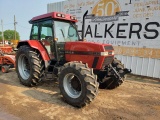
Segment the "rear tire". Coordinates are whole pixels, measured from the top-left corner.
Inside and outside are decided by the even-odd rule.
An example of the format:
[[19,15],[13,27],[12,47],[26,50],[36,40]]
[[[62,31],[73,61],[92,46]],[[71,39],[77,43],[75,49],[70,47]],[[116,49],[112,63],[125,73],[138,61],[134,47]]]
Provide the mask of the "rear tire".
[[38,84],[41,80],[41,78],[43,74],[44,68],[44,64],[43,59],[42,59],[40,54],[34,49],[29,47],[30,46],[23,45],[25,46],[21,46],[18,50],[16,56],[16,71],[21,83],[26,86],[30,86],[29,87],[38,85]]
[[124,66],[121,62],[122,61],[118,60],[115,58],[111,64],[112,64],[112,65],[119,74],[122,79],[123,80],[115,80],[117,79],[113,76],[105,78],[103,79],[105,80],[101,80],[105,82],[101,82],[99,86],[100,89],[114,89],[121,85],[123,83],[125,76],[123,74],[124,70],[123,72]]
[[96,96],[98,92],[98,88],[99,84],[97,81],[97,76],[93,74],[93,69],[90,69],[87,65],[77,62],[68,62],[70,63],[66,63],[62,69],[60,74],[59,75],[59,85],[61,93],[62,94],[65,101],[71,105],[77,107],[82,107],[88,104],[93,101],[93,100]]

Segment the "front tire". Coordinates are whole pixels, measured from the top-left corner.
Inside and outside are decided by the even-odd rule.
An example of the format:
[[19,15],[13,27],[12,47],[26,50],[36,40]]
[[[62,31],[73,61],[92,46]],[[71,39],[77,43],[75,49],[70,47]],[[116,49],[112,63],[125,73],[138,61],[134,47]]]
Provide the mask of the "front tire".
[[44,63],[42,59],[40,54],[34,49],[29,47],[30,46],[23,45],[25,46],[21,46],[18,50],[16,56],[16,71],[19,79],[22,84],[26,86],[30,86],[29,87],[38,85],[38,84],[41,80],[42,74],[43,76],[44,67]]
[[100,82],[99,88],[102,89],[114,89],[120,86],[123,82],[125,78],[125,75],[123,74],[124,72],[124,66],[121,62],[121,61],[116,59],[115,57],[113,61],[111,64],[115,69],[118,73],[119,75],[122,79],[123,80],[119,80],[113,75],[109,77],[104,77],[102,81],[104,82]]
[[88,104],[93,101],[93,100],[96,96],[98,92],[98,88],[99,84],[97,81],[97,77],[98,76],[94,75],[93,70],[88,67],[86,63],[86,65],[78,62],[68,62],[70,63],[66,63],[62,69],[62,70],[59,75],[59,85],[61,93],[62,94],[65,101],[71,105],[77,107],[82,107]]

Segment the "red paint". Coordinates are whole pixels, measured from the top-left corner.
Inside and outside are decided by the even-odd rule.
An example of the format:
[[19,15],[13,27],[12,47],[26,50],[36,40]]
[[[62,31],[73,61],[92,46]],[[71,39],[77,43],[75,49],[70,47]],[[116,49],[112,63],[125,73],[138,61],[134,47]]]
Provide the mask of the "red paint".
[[[76,51],[83,51],[92,52],[90,51],[95,52],[103,52],[105,51],[104,46],[109,46],[108,44],[104,44],[89,42],[83,42],[79,41],[77,42],[66,42],[65,49],[65,50]],[[66,61],[82,61],[84,63],[88,63],[88,65],[91,69],[92,67],[92,65],[95,57],[97,56],[94,55],[82,55],[70,54],[66,54]],[[99,57],[99,59],[95,69],[102,69],[102,65],[106,56],[98,56],[96,57]],[[112,51],[114,50],[110,50],[108,51]]]
[[40,53],[44,61],[49,61],[50,59],[50,58],[46,50],[42,44],[37,40],[28,40],[24,41],[20,41],[18,44],[17,48],[18,48],[22,45],[26,45],[27,44],[32,48],[37,49]]
[[[74,20],[70,18],[71,16],[71,15],[58,12],[52,12],[50,13],[49,13],[38,16],[32,18],[31,21],[34,21],[39,20],[45,18],[50,18],[57,19],[66,20],[74,22],[77,22],[77,20]],[[57,13],[59,13],[65,15],[65,17],[64,18],[60,17],[57,17]]]
[[0,51],[5,54],[11,54],[13,51],[12,46],[0,46]]
[[[75,51],[92,52],[105,52],[104,46],[111,46],[107,44],[103,44],[90,42],[76,41],[78,42],[66,42],[65,46],[65,50],[68,51]],[[98,70],[102,69],[102,65],[104,61],[104,59],[108,56],[104,56],[88,55],[71,54],[67,54],[65,55],[66,61],[70,62],[71,61],[82,61],[84,63],[88,63],[88,65],[91,69],[92,67],[92,65],[95,57],[99,57],[99,59],[95,69],[99,69]],[[50,59],[48,54],[46,50],[42,44],[40,44],[40,42],[36,40],[29,40],[27,41],[23,41],[19,42],[18,47],[22,46],[20,45],[25,45],[27,43],[33,48],[38,49],[41,54],[42,57],[44,61],[49,61]],[[108,52],[112,51],[114,50],[108,50]],[[114,55],[109,55],[112,56]]]
[[5,56],[0,56],[0,65],[12,65],[12,63],[15,67],[15,55],[3,55]]

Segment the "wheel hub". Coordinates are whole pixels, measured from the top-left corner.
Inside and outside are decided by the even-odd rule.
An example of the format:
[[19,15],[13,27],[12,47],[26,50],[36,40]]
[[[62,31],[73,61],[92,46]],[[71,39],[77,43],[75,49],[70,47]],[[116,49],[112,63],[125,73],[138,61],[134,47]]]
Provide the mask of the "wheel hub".
[[79,80],[75,77],[71,80],[71,85],[73,88],[74,89],[77,91],[81,91],[81,84]]
[[81,95],[82,91],[81,87],[82,87],[81,81],[80,80],[75,74],[71,73],[70,73],[66,75],[65,76],[63,80],[63,84],[65,92],[69,95],[67,96],[70,96],[72,98],[77,98]]

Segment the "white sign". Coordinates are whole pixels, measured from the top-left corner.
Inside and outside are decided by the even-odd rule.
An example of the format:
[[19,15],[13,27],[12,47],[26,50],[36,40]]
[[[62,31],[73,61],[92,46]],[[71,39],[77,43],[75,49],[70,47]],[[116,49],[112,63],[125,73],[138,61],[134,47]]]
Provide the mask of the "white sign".
[[79,22],[78,23],[78,29],[81,30],[83,13],[84,14],[88,9],[90,15],[91,14],[95,14],[96,16],[95,18],[88,20],[86,20],[87,24],[86,23],[85,35],[87,39],[87,40],[92,41],[104,43],[109,43],[115,46],[119,46],[138,47],[156,48],[160,48],[160,0],[105,0],[71,0],[69,1],[64,2],[63,7],[63,12],[68,13],[74,15],[78,18]]
[[[89,41],[98,42],[107,44],[111,44],[115,46],[116,51],[120,54],[125,54],[133,56],[140,56],[145,57],[160,58],[159,51],[160,53],[160,0],[70,0],[68,1],[64,1],[62,5],[61,12],[67,13],[76,16],[79,22],[77,23],[78,27],[78,30],[81,31],[82,29],[82,23],[83,15],[88,9],[89,13],[87,14],[95,14],[95,17],[89,18],[91,19],[86,19],[85,34],[85,38]],[[134,53],[133,50],[137,50]],[[126,51],[127,51],[127,53],[123,53]],[[122,51],[122,52],[119,52],[119,50]]]

